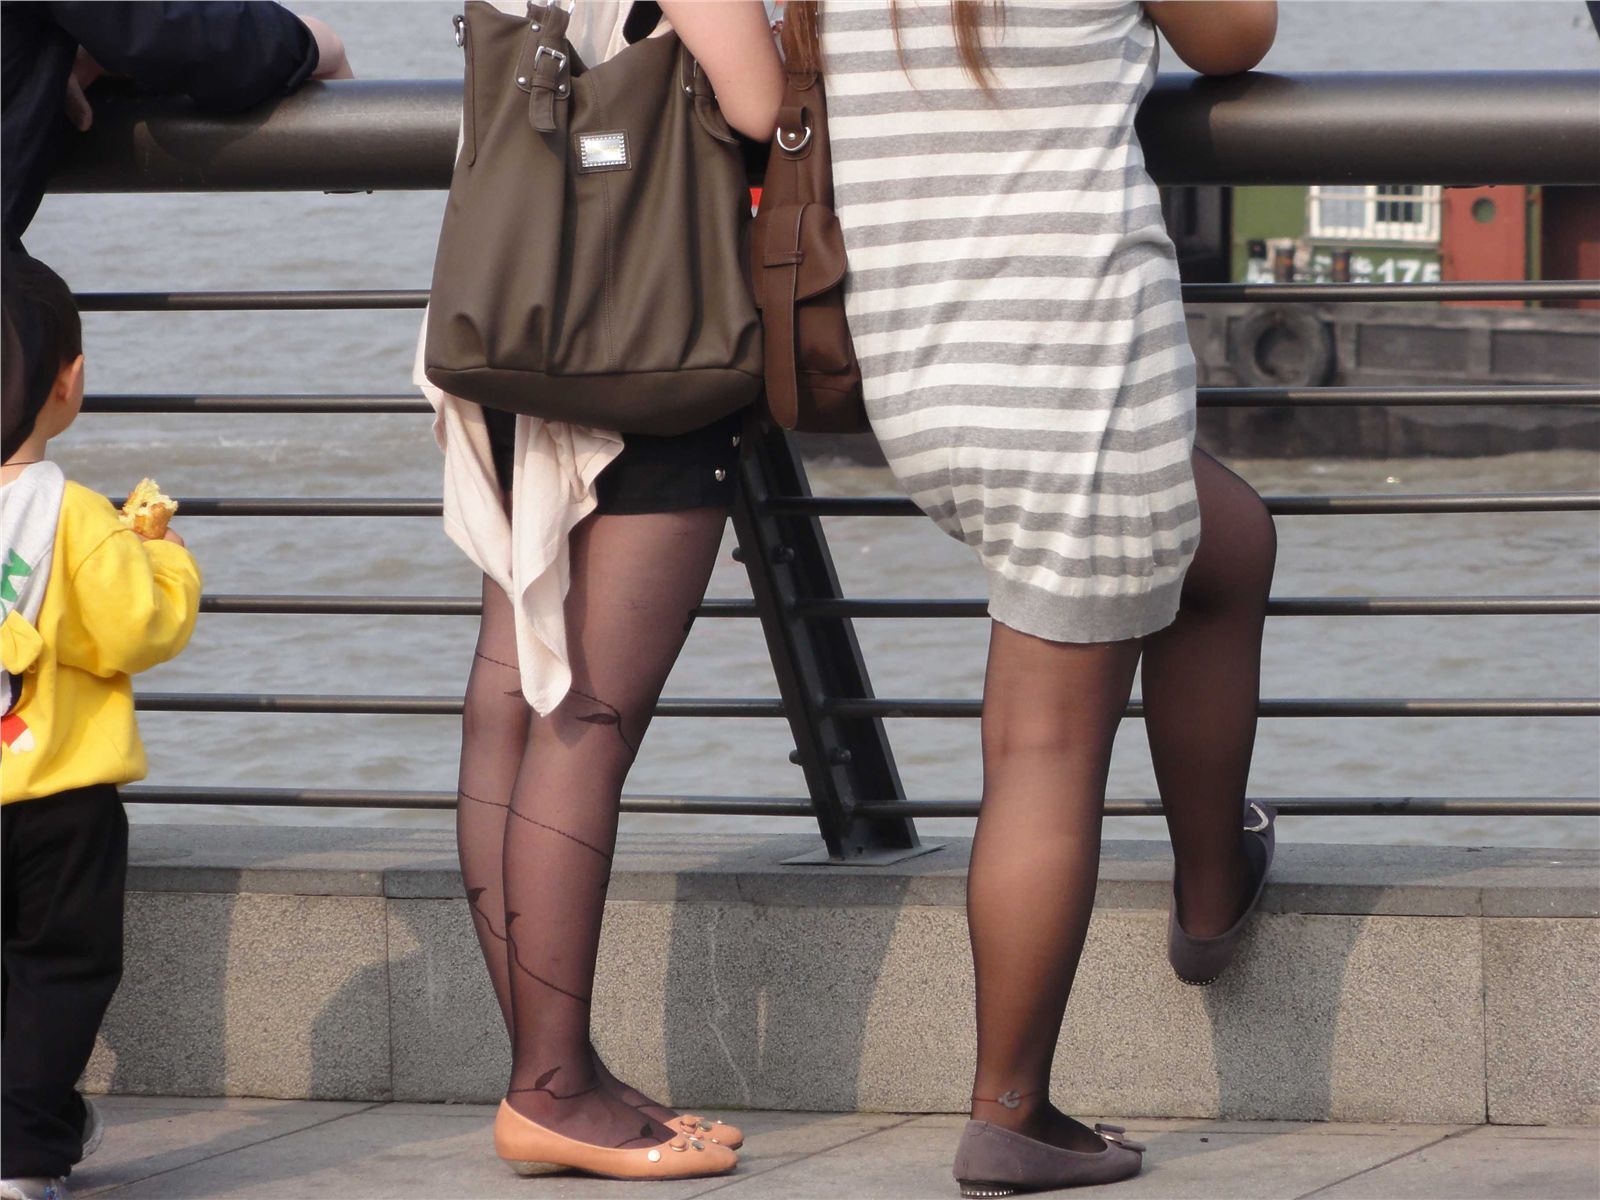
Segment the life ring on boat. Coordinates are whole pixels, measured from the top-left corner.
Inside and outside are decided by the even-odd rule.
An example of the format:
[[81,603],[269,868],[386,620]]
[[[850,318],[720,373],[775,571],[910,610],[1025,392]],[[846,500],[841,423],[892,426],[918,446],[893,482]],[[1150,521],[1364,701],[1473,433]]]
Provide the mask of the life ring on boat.
[[1315,387],[1330,380],[1335,362],[1334,338],[1329,324],[1301,305],[1256,306],[1232,323],[1228,337],[1228,361],[1241,385],[1259,387]]

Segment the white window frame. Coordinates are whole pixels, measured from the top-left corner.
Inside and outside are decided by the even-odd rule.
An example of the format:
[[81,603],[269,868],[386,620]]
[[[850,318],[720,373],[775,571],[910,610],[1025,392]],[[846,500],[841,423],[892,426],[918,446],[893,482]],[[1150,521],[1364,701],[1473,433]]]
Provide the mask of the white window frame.
[[[1440,238],[1441,188],[1436,185],[1312,185],[1307,192],[1307,227],[1310,238],[1358,241],[1415,243],[1437,243]],[[1415,220],[1379,219],[1392,216],[1391,206],[1397,204],[1414,205]]]

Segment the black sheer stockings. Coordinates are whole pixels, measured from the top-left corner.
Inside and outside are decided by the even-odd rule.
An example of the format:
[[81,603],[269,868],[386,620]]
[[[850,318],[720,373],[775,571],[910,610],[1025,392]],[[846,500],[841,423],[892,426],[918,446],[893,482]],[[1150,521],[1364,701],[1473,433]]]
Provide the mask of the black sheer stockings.
[[[1079,646],[1046,642],[994,625],[983,710],[984,797],[968,878],[968,907],[977,991],[978,1062],[973,1116],[1069,1149],[1094,1153],[1104,1146],[1099,1136],[1049,1105],[1048,1091],[1057,1038],[1087,929],[1097,880],[1105,779],[1113,740],[1141,651],[1137,642]],[[1198,451],[1194,463],[1204,530],[1175,623],[1143,641],[1143,692],[1148,737],[1182,886],[1179,916],[1188,932],[1201,936],[1228,929],[1246,904],[1261,866],[1247,854],[1241,829],[1258,702],[1261,635],[1276,550],[1271,519],[1250,486]]]
[[600,1065],[590,1046],[590,1010],[604,905],[614,853],[620,794],[668,674],[686,635],[686,617],[700,601],[721,536],[725,515],[712,509],[682,513],[591,518],[574,531],[566,619],[574,686],[553,713],[535,718],[521,696],[512,605],[498,585],[485,580],[483,620],[466,696],[457,818],[458,841],[469,906],[512,1044],[513,1068],[506,1099],[529,1119],[579,1141],[615,1147],[655,1144],[673,1133],[640,1107],[673,1116],[617,1083]]
[[1271,517],[1254,489],[1207,454],[1195,453],[1194,468],[1202,515],[1202,540],[1186,578],[1180,612],[1173,623],[1146,640],[1141,667],[1147,738],[1173,848],[1175,877],[1180,881],[1178,916],[1185,930],[1194,936],[1214,936],[1233,926],[1253,893],[1261,865],[1248,853],[1241,829],[1259,705],[1261,649],[1267,602],[1276,558],[1276,537]]

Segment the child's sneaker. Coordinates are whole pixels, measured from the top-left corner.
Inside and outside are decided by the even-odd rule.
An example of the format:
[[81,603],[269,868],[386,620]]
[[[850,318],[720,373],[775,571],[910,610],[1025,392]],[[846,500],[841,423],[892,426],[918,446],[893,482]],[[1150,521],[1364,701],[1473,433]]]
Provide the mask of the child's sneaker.
[[19,1177],[8,1179],[0,1179],[0,1200],[69,1200],[64,1178],[34,1177]]
[[85,1108],[85,1116],[82,1137],[82,1146],[79,1158],[80,1162],[92,1155],[101,1145],[105,1129],[104,1121],[93,1102],[85,1097],[83,1101]]

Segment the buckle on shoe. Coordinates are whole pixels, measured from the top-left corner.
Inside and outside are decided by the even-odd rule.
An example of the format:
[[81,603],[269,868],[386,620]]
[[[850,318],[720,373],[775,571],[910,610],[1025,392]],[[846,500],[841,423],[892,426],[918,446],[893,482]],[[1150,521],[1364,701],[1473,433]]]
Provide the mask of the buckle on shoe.
[[1257,823],[1244,825],[1244,831],[1252,833],[1263,833],[1269,828],[1270,821],[1265,811],[1257,802],[1250,801],[1248,807],[1255,815]]
[[1109,1144],[1113,1144],[1140,1153],[1144,1152],[1146,1148],[1144,1144],[1125,1138],[1125,1127],[1098,1123],[1094,1127],[1094,1132]]

